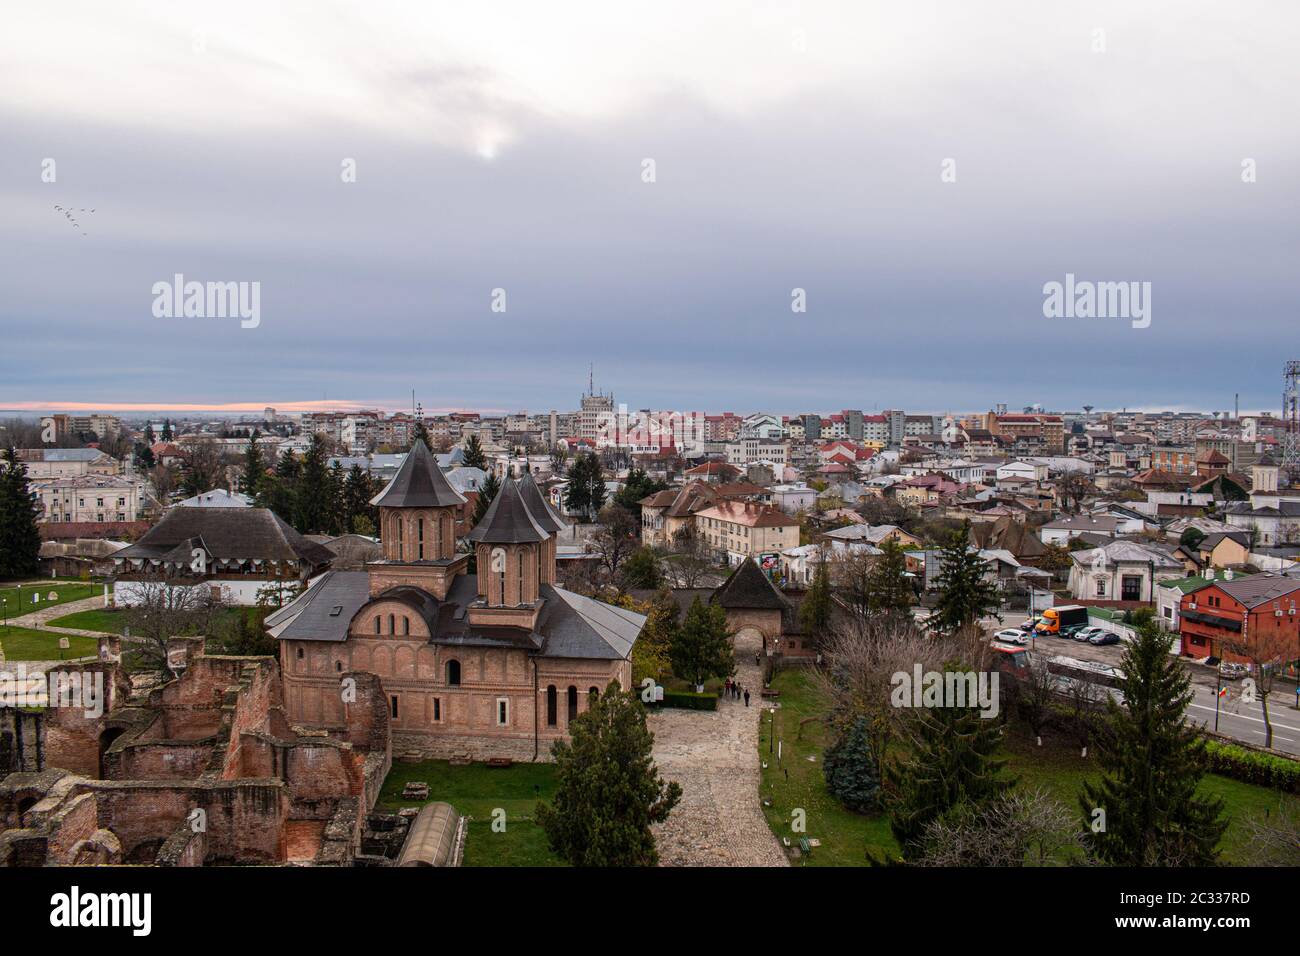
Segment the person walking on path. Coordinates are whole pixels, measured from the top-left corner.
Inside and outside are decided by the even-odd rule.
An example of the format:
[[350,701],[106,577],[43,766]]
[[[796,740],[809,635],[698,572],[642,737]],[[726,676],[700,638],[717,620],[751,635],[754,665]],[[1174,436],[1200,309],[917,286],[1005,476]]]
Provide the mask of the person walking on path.
[[749,708],[750,700],[750,692],[747,687],[744,691],[745,706]]

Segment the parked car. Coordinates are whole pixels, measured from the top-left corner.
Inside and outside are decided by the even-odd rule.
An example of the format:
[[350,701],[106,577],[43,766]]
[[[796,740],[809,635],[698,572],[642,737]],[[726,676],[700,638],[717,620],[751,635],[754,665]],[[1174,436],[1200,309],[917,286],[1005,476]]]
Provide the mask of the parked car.
[[1021,645],[1026,645],[1029,641],[1029,635],[1024,631],[1018,628],[1008,628],[997,631],[994,635],[994,639],[1006,643]]
[[1087,625],[1081,624],[1063,625],[1059,630],[1059,636],[1065,638],[1074,639],[1080,631],[1084,629]]
[[1102,632],[1089,638],[1089,642],[1096,646],[1105,646],[1120,643],[1120,638],[1116,633],[1103,631]]
[[1074,636],[1077,640],[1090,642],[1092,638],[1098,635],[1106,633],[1101,627],[1095,626],[1089,626],[1080,629]]
[[1244,664],[1232,662],[1224,662],[1219,665],[1219,673],[1222,678],[1229,680],[1239,680],[1245,677],[1249,674],[1249,670]]
[[1018,625],[1018,629],[1026,633],[1033,632],[1039,621],[1039,618],[1030,618]]

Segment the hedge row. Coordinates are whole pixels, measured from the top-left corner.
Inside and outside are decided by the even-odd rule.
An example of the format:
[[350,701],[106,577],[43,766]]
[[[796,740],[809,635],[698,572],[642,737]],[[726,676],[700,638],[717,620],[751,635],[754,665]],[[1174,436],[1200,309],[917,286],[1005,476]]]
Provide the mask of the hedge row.
[[1300,793],[1300,761],[1259,752],[1207,739],[1206,751],[1209,757],[1209,769],[1215,773],[1245,782],[1279,789],[1292,793]]
[[718,699],[716,694],[671,690],[665,689],[662,705],[666,707],[673,707],[685,709],[715,711]]

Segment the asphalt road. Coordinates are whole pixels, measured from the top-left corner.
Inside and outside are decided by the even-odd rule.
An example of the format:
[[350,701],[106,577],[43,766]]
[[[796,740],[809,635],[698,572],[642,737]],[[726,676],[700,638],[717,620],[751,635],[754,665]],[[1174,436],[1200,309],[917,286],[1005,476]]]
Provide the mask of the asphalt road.
[[[1228,694],[1218,702],[1218,733],[1259,746],[1265,743],[1265,726],[1261,702],[1257,699],[1251,703],[1242,701],[1242,681],[1223,681]],[[1295,686],[1278,678],[1269,697],[1269,715],[1273,730],[1273,749],[1300,756],[1300,711],[1296,710]],[[1062,656],[1118,666],[1124,650],[1123,643],[1099,647],[1087,643],[1052,637],[1034,639],[1029,646],[1031,652],[1052,656]],[[1194,697],[1188,707],[1186,719],[1211,730],[1215,729],[1216,703],[1216,676],[1214,667],[1184,662],[1191,678]]]

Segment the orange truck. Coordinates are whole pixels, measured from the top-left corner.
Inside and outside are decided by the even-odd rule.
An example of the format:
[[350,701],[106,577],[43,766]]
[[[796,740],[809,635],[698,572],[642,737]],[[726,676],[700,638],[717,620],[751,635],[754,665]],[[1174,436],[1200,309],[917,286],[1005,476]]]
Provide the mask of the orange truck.
[[1088,622],[1088,611],[1085,606],[1077,605],[1065,605],[1046,609],[1042,613],[1042,617],[1035,630],[1038,635],[1059,635],[1062,628],[1077,625],[1086,626]]

